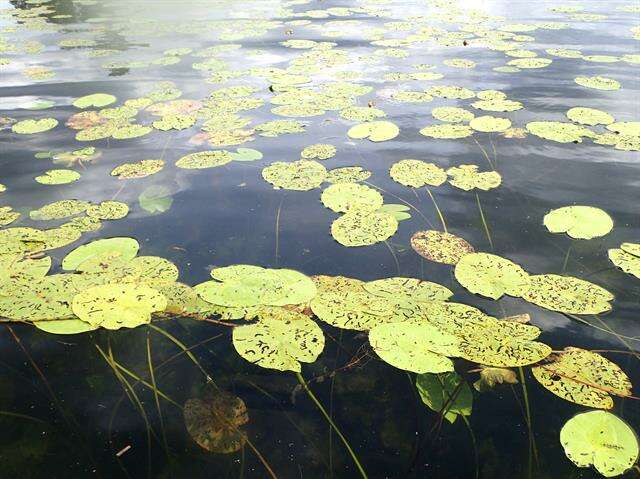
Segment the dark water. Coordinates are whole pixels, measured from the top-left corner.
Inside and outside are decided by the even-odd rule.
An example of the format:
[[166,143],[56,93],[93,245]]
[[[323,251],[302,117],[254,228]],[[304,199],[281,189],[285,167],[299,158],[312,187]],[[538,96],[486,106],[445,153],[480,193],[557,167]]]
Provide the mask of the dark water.
[[[502,52],[473,47],[413,46],[408,58],[386,58],[374,65],[354,59],[376,50],[356,27],[340,38],[323,37],[324,29],[283,23],[295,19],[310,19],[312,26],[335,20],[360,20],[367,28],[383,28],[387,22],[410,21],[410,29],[433,25],[455,32],[461,24],[412,17],[434,11],[427,3],[397,0],[388,2],[314,1],[302,5],[260,0],[251,2],[48,2],[41,16],[49,31],[17,26],[12,9],[36,10],[40,5],[0,1],[0,40],[20,45],[33,39],[45,45],[41,54],[0,53],[12,62],[0,68],[0,115],[20,119],[50,116],[61,120],[56,130],[28,137],[0,131],[0,182],[8,187],[0,202],[24,213],[55,200],[73,198],[97,201],[115,198],[130,205],[131,212],[125,220],[106,222],[98,232],[84,234],[80,242],[111,236],[134,236],[141,244],[141,254],[163,256],[179,266],[183,283],[194,284],[207,280],[211,266],[244,263],[297,269],[307,274],[343,275],[368,280],[393,276],[417,277],[440,283],[455,291],[454,301],[470,304],[499,317],[528,312],[543,331],[541,340],[558,350],[568,346],[623,351],[606,356],[621,366],[635,384],[640,380],[637,360],[629,351],[638,351],[640,281],[612,267],[606,249],[640,239],[638,154],[591,143],[557,144],[531,135],[521,139],[507,139],[498,134],[479,134],[460,140],[434,140],[417,132],[431,122],[430,109],[458,101],[438,99],[422,104],[392,102],[383,93],[391,89],[423,90],[434,84],[460,85],[474,90],[499,89],[526,108],[505,115],[518,128],[533,120],[563,120],[566,109],[583,105],[607,111],[620,122],[640,119],[638,64],[590,62],[556,57],[549,67],[505,74],[491,70],[511,59]],[[96,349],[110,350],[116,361],[138,376],[148,378],[147,340],[151,347],[158,387],[180,405],[203,390],[206,377],[176,345],[155,330],[144,327],[71,336],[51,336],[24,323],[0,330],[0,477],[264,478],[268,473],[251,448],[229,455],[205,453],[187,435],[181,410],[163,400],[160,420],[152,393],[129,376],[125,387]],[[189,65],[202,60],[186,54],[178,65],[107,69],[102,64],[111,61],[153,60],[168,48],[189,47],[195,51],[222,43],[216,31],[231,18],[273,19],[275,26],[260,36],[235,40],[243,49],[220,56],[234,69],[273,65],[283,68],[300,51],[278,45],[289,38],[331,41],[354,57],[348,69],[362,73],[357,82],[373,86],[375,91],[357,100],[363,107],[372,99],[401,130],[399,138],[381,143],[347,139],[346,130],[352,125],[334,113],[303,119],[307,133],[261,138],[242,145],[262,151],[264,160],[203,170],[181,170],[172,165],[180,156],[202,149],[187,142],[199,129],[152,133],[139,139],[79,143],[63,123],[76,110],[70,103],[79,96],[101,91],[122,99],[140,97],[158,81],[172,80],[188,99],[203,99],[214,89],[236,84],[253,84],[262,89],[256,96],[267,99],[271,94],[263,83],[241,77],[219,85],[205,83],[207,75]],[[522,385],[476,394],[468,427],[461,421],[439,425],[439,417],[420,402],[412,375],[381,362],[368,348],[366,335],[322,325],[328,343],[317,362],[303,367],[304,376],[347,438],[371,478],[598,478],[596,471],[576,468],[565,456],[557,436],[565,420],[586,408],[559,399],[540,387],[525,369],[532,436],[527,425]],[[414,231],[439,227],[439,218],[425,189],[413,192],[389,179],[389,165],[403,158],[420,158],[445,167],[472,162],[490,170],[483,148],[503,178],[501,187],[479,194],[492,245],[482,224],[475,194],[446,186],[431,189],[452,233],[465,237],[474,247],[512,259],[532,273],[565,273],[600,284],[616,294],[613,311],[599,318],[584,316],[587,325],[512,297],[493,302],[470,294],[454,280],[451,267],[422,260],[408,245]],[[292,374],[258,368],[241,359],[232,348],[229,328],[178,318],[157,324],[185,344],[218,386],[244,399],[250,415],[246,434],[279,478],[351,478],[359,475],[344,447]],[[305,146],[318,142],[335,144],[339,153],[323,163],[328,167],[359,165],[373,172],[369,182],[383,189],[386,203],[410,202],[417,210],[388,242],[362,248],[344,248],[330,237],[329,226],[336,216],[319,202],[320,189],[306,192],[275,190],[261,178],[261,168],[274,161],[294,161]],[[574,48],[586,54],[640,54],[629,28],[638,25],[639,15],[618,10],[627,2],[582,2],[586,12],[608,15],[598,22],[578,21],[549,10],[556,2],[461,2],[459,7],[507,17],[506,23],[567,22],[568,29],[522,32],[535,38],[521,47],[543,55],[546,48]],[[597,206],[607,211],[617,225],[606,237],[585,241],[548,233],[541,220],[549,210],[572,203]],[[32,179],[52,166],[49,159],[34,159],[35,152],[75,150],[91,144],[102,150],[101,158],[83,168],[80,182],[47,188]],[[163,157],[168,165],[158,175],[123,185],[108,175],[117,163]],[[149,215],[137,205],[138,194],[151,184],[166,185],[173,193],[173,206],[162,215]],[[446,78],[435,82],[382,82],[382,75],[420,63],[433,64]],[[282,17],[281,7],[295,12],[367,5],[389,13],[358,12],[343,18]],[[62,38],[97,38],[98,47],[120,51],[105,58],[87,58],[86,48],[62,49],[56,45]],[[623,89],[611,92],[583,88],[572,81],[578,75],[604,75],[622,82]],[[638,430],[640,411],[635,400],[616,399],[615,413]],[[37,82],[21,74],[24,67],[47,65],[57,75]],[[262,108],[245,112],[255,124],[273,119],[268,100]],[[478,63],[474,69],[454,69],[441,64],[447,58],[468,58]],[[56,105],[38,112],[20,107],[36,98],[52,100]],[[52,252],[56,272],[61,259],[75,244]],[[399,38],[408,33],[400,30],[384,37]],[[259,48],[259,56],[244,55]]]

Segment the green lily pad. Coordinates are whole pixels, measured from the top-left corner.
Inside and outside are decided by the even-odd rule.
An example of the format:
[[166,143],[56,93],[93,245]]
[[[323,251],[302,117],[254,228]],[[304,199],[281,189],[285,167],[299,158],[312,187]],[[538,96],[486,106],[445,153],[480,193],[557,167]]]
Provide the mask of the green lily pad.
[[90,205],[86,211],[87,216],[101,220],[117,220],[126,217],[129,211],[129,206],[125,203],[114,201],[104,201],[96,205]]
[[398,136],[400,130],[394,123],[387,121],[371,121],[373,122],[368,122],[357,125],[348,130],[347,135],[353,139],[364,139],[366,138],[374,142],[380,142],[390,140]]
[[301,159],[312,160],[310,159],[325,160],[334,157],[336,153],[336,149],[335,146],[328,144],[314,144],[306,147],[302,150],[301,155]]
[[420,160],[410,159],[405,159],[393,164],[390,169],[390,175],[393,180],[403,185],[418,188],[428,185],[433,186],[438,186],[444,183],[447,179],[447,174],[443,169],[432,163],[428,163]]
[[25,284],[19,283],[3,287],[0,291],[0,316],[14,320],[27,321],[37,321],[73,318],[73,313],[70,306],[74,294],[78,291],[74,283],[73,275],[63,274],[45,276]]
[[619,249],[608,249],[608,256],[612,263],[623,271],[640,279],[640,244],[636,243],[623,243]]
[[446,172],[451,178],[449,182],[451,185],[466,191],[477,189],[485,191],[498,187],[501,183],[501,175],[495,171],[487,172],[478,172],[478,165],[459,165],[461,166],[449,168]]
[[144,125],[134,124],[124,124],[116,127],[111,134],[112,138],[121,140],[128,139],[137,138],[145,135],[149,133],[153,130],[152,128]]
[[17,122],[12,125],[12,132],[19,134],[33,134],[45,132],[50,130],[54,128],[58,125],[58,121],[53,118],[42,118],[44,119],[36,120],[30,119]]
[[259,151],[254,149],[248,148],[237,148],[236,152],[230,152],[233,161],[238,161],[242,162],[255,161],[259,160],[263,158],[263,154]]
[[460,356],[459,346],[460,340],[451,334],[445,333],[428,324],[418,324],[411,322],[393,322],[395,323],[379,324],[369,331],[369,341],[373,349],[380,358],[387,363],[397,368],[418,373],[440,373],[453,371],[453,363],[447,356]]
[[402,204],[383,204],[377,211],[381,213],[386,213],[392,215],[396,220],[401,221],[406,220],[411,218],[411,214],[407,212],[411,209],[407,206]]
[[77,269],[79,265],[88,260],[102,255],[106,253],[115,253],[119,255],[127,261],[131,260],[137,255],[139,248],[139,244],[135,239],[127,237],[116,237],[112,238],[100,239],[87,244],[80,246],[69,253],[62,261],[62,268],[68,271]]
[[530,276],[530,288],[521,296],[527,301],[547,309],[572,314],[599,314],[611,309],[610,301],[614,299],[613,294],[599,286],[584,280],[569,276],[563,276],[552,274]]
[[481,110],[495,112],[507,112],[519,110],[524,108],[523,104],[520,102],[503,98],[489,98],[487,99],[483,99],[472,103],[471,105],[475,108]]
[[461,357],[485,366],[502,367],[511,367],[524,366],[536,363],[550,355],[553,350],[548,345],[535,341],[514,337],[504,334],[496,334],[493,328],[489,327],[485,330],[475,331],[470,334],[465,334],[460,344]]
[[47,204],[36,210],[32,210],[29,215],[31,219],[39,221],[62,219],[74,216],[85,212],[91,204],[86,201],[72,199],[70,200],[62,200]]
[[479,294],[497,300],[505,294],[518,297],[526,292],[529,285],[529,275],[521,267],[507,259],[487,253],[469,253],[461,258],[455,266],[455,276],[459,283],[474,294]]
[[617,90],[621,88],[621,86],[619,82],[613,79],[601,76],[595,76],[591,77],[585,76],[577,76],[574,81],[579,85],[590,88],[601,90]]
[[19,212],[13,211],[13,208],[9,206],[4,207],[0,207],[0,226],[6,226],[12,223],[18,219],[21,215]]
[[537,381],[544,387],[556,395],[568,401],[594,408],[609,409],[613,408],[613,400],[611,395],[624,397],[632,395],[630,379],[618,366],[597,353],[577,348],[569,347],[559,354],[555,356],[553,361],[533,367],[532,372]]
[[283,309],[275,309],[261,314],[258,322],[250,325],[233,328],[233,345],[237,352],[246,360],[261,367],[283,371],[301,372],[301,362],[310,363],[315,361],[324,348],[324,336],[319,326],[305,315],[300,313]]
[[459,415],[466,416],[471,415],[473,397],[470,387],[465,383],[461,384],[462,380],[459,375],[454,372],[449,372],[440,374],[425,373],[417,375],[416,380],[416,388],[424,404],[432,410],[439,414],[443,414],[447,421],[453,424]]
[[603,236],[609,233],[613,227],[613,221],[609,215],[604,211],[598,208],[587,206],[568,206],[552,210],[544,216],[544,224],[551,233],[567,233],[571,238],[586,239],[590,239]]
[[92,94],[77,98],[73,103],[74,106],[82,109],[91,107],[100,108],[111,104],[116,101],[116,97],[112,95],[108,94],[100,93]]
[[507,62],[507,65],[512,66],[523,69],[531,69],[544,68],[552,63],[552,59],[546,58],[518,58]]
[[417,231],[411,238],[411,246],[419,255],[434,262],[453,265],[457,264],[462,257],[475,251],[473,247],[465,240],[452,234],[444,232],[431,230],[425,231]]
[[488,115],[484,115],[475,118],[470,121],[469,126],[473,129],[480,132],[501,132],[506,130],[511,127],[511,121],[505,118],[499,118]]
[[592,126],[601,124],[606,125],[613,123],[615,120],[613,116],[606,112],[597,109],[582,107],[574,107],[567,111],[566,114],[567,118],[572,121],[584,125],[588,125]]
[[126,163],[118,166],[111,171],[111,175],[119,178],[117,179],[132,179],[143,178],[157,173],[163,169],[164,165],[164,160],[142,160],[134,163]]
[[200,169],[216,167],[230,163],[233,159],[231,153],[225,150],[212,150],[208,151],[202,151],[184,156],[175,163],[177,167],[185,169]]
[[513,370],[505,368],[487,367],[483,367],[480,372],[480,378],[473,385],[478,392],[486,392],[501,384],[517,384],[518,382],[516,374]]
[[80,319],[92,325],[110,329],[131,328],[150,323],[152,312],[163,311],[167,305],[167,299],[155,289],[143,284],[108,284],[89,288],[75,295],[72,304],[73,313]]
[[77,172],[73,170],[59,169],[55,169],[53,170],[48,170],[42,175],[35,177],[35,181],[41,184],[50,185],[59,185],[71,183],[76,181],[80,179],[81,175]]
[[329,170],[325,178],[325,182],[334,184],[345,183],[355,183],[366,180],[371,176],[371,172],[359,166],[353,166],[349,167],[342,167]]
[[435,97],[447,98],[452,99],[467,99],[475,97],[475,93],[471,90],[463,87],[455,86],[443,85],[430,87],[427,91],[427,93]]
[[632,467],[638,459],[639,448],[637,436],[634,431],[626,422],[614,415],[605,411],[589,411],[575,416],[565,423],[560,432],[560,441],[568,458],[579,467],[588,467],[592,464],[598,472],[606,477],[619,476]]
[[425,136],[440,139],[456,139],[463,138],[473,135],[473,130],[468,125],[454,124],[437,124],[425,127],[420,130],[419,133]]
[[291,163],[283,162],[275,162],[266,167],[262,171],[262,175],[265,180],[273,185],[277,188],[300,191],[307,191],[319,187],[324,180],[327,174],[326,168],[321,164],[313,160],[299,160]]
[[372,210],[378,210],[383,204],[383,196],[374,189],[367,186],[354,183],[338,183],[330,186],[324,190],[321,196],[322,203],[328,208],[336,212],[347,212],[351,207],[364,208]]
[[434,118],[438,120],[447,122],[456,123],[468,122],[472,120],[475,116],[472,112],[458,107],[451,107],[446,106],[442,107],[437,107],[433,109],[431,113]]
[[394,216],[383,212],[371,211],[369,209],[353,208],[349,210],[350,211],[334,221],[331,226],[331,234],[337,242],[345,246],[351,247],[371,245],[385,240],[394,235],[398,227],[398,222]]
[[55,319],[57,320],[41,321],[37,321],[33,322],[33,325],[40,330],[52,334],[64,335],[79,334],[91,331],[98,329],[98,327],[90,324],[78,319]]

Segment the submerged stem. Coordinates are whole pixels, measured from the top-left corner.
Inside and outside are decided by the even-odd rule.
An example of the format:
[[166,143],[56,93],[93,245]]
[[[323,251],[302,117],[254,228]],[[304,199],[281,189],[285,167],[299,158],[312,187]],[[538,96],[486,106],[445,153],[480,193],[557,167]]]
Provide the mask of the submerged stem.
[[296,372],[296,376],[301,385],[318,408],[333,429],[342,441],[355,464],[362,478],[367,479],[367,475],[357,457],[346,438],[338,428],[320,402],[310,389],[300,372]]
[[532,423],[530,406],[524,373],[522,367],[518,367],[519,375],[523,393],[526,416],[525,418],[527,423],[529,439],[529,471],[528,476],[532,478],[532,464],[534,458],[537,464],[537,450],[533,433],[533,428]]
[[431,199],[433,203],[440,220],[444,231],[445,233],[449,233],[448,232],[445,220],[443,215],[433,195],[428,187],[426,187],[426,190]]
[[486,219],[484,215],[479,196],[477,192],[475,194],[477,204],[484,229],[491,248],[493,251],[494,247],[491,236]]

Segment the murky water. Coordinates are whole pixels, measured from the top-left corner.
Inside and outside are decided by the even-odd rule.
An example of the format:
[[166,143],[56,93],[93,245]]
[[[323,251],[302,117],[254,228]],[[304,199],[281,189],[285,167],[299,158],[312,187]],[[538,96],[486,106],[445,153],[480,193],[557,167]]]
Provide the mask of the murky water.
[[[46,227],[28,218],[30,211],[57,200],[120,201],[130,206],[126,218],[108,222],[71,244],[46,253],[53,258],[52,274],[60,272],[60,262],[71,249],[99,238],[126,236],[138,239],[141,254],[164,257],[179,266],[181,282],[192,285],[208,280],[211,267],[241,264],[294,269],[308,275],[342,275],[367,281],[401,275],[440,283],[454,291],[453,299],[499,317],[529,313],[542,341],[557,350],[572,346],[602,351],[638,384],[640,280],[615,268],[606,251],[640,239],[638,154],[590,141],[557,143],[518,129],[511,138],[499,131],[446,140],[425,137],[418,130],[439,122],[430,115],[435,107],[452,106],[509,119],[515,129],[534,121],[566,121],[565,111],[580,106],[604,110],[621,123],[640,120],[638,61],[621,61],[622,56],[640,54],[640,44],[631,30],[640,23],[640,15],[629,2],[565,2],[561,6],[584,7],[576,14],[551,11],[561,3],[539,2],[316,1],[112,2],[72,1],[29,2],[0,0],[0,116],[18,120],[57,118],[57,128],[28,136],[12,133],[10,125],[0,131],[0,203],[23,214],[12,226]],[[103,330],[74,335],[50,335],[25,322],[0,327],[0,393],[0,477],[295,478],[351,478],[361,476],[345,446],[291,372],[260,368],[242,359],[232,347],[231,328],[185,318],[174,318],[131,329]],[[365,332],[339,329],[319,321],[327,344],[317,360],[302,367],[304,377],[371,478],[541,478],[600,477],[594,469],[579,469],[566,458],[558,436],[562,425],[575,414],[590,409],[555,396],[535,382],[529,368],[513,368],[521,382],[474,394],[472,415],[451,424],[423,404],[415,387],[415,374],[388,366],[372,351]],[[294,119],[304,124],[305,132],[269,137],[253,133],[245,143],[209,145],[197,137],[204,119],[183,130],[155,131],[135,139],[79,141],[65,122],[80,110],[71,103],[83,95],[108,92],[122,102],[146,96],[162,81],[172,81],[183,99],[203,101],[215,90],[237,85],[255,87],[250,97],[264,100],[264,105],[237,113],[250,121],[245,131],[270,120]],[[470,293],[455,280],[452,267],[422,259],[409,245],[415,231],[443,228],[436,204],[449,232],[464,238],[477,249],[507,258],[534,274],[564,274],[594,282],[615,294],[612,311],[599,315],[580,315],[577,319],[507,296],[495,301]],[[335,145],[337,155],[321,162],[327,169],[358,165],[372,173],[365,184],[380,191],[386,203],[409,205],[410,216],[388,240],[364,247],[345,247],[330,236],[330,224],[339,216],[320,203],[323,186],[306,191],[275,189],[260,174],[271,162],[299,160],[301,150],[315,142]],[[313,48],[341,52],[345,60],[289,72],[310,77],[300,88],[344,80],[373,89],[353,99],[353,105],[379,107],[400,130],[398,137],[382,142],[348,138],[347,131],[358,122],[343,119],[335,109],[316,116],[291,118],[271,113],[279,83],[258,74],[257,68],[289,68],[308,50],[280,43],[302,39],[334,43]],[[221,389],[243,399],[250,419],[242,428],[249,440],[239,451],[226,454],[208,452],[196,444],[186,430],[182,404],[212,388],[207,376]],[[467,163],[501,175],[499,188],[467,191],[449,185],[411,189],[390,179],[389,166],[406,158],[423,159],[444,169]],[[600,207],[615,221],[608,235],[586,241],[548,232],[542,219],[550,210],[573,204]],[[508,113],[474,110],[469,99],[434,98],[422,104],[393,100],[398,90],[424,91],[435,85],[453,85],[474,90],[499,90],[525,107]],[[263,159],[195,170],[176,168],[177,159],[199,150],[242,147],[261,151]],[[548,67],[505,72],[499,69],[515,58],[482,37],[498,42],[498,30],[521,49],[554,60]],[[120,180],[109,174],[116,166],[146,159],[164,159],[161,172],[138,180]],[[159,185],[173,202],[165,212],[152,214],[139,205],[140,193]],[[54,186],[38,184],[33,178],[58,167],[80,172],[79,181]],[[55,154],[95,145],[101,155],[93,161],[53,164]],[[615,398],[614,413],[638,430],[640,410],[634,398]],[[623,86],[614,92],[587,88],[573,82],[580,75],[614,78]],[[387,74],[414,72],[423,63],[445,76],[436,80],[392,80]],[[545,54],[549,48],[579,49],[582,55],[611,55],[613,63]],[[472,363],[457,359],[456,369],[470,384],[478,378]],[[454,68],[442,62],[455,58],[475,61],[474,68]],[[160,118],[141,109],[135,121],[147,125]],[[192,65],[212,59],[221,63],[207,71]],[[32,67],[46,67],[44,78],[33,78]],[[47,109],[33,109],[39,100],[52,102]],[[563,26],[529,29],[553,21]],[[410,36],[431,31],[421,42]],[[60,41],[91,40],[67,46]],[[189,49],[171,56],[167,49]],[[153,395],[152,380],[163,397]]]

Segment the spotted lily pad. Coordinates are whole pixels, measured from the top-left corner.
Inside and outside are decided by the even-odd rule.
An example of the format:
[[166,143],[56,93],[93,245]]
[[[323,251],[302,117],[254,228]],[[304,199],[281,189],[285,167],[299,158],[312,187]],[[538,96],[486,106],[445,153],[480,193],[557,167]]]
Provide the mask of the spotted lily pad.
[[325,160],[334,157],[336,153],[336,149],[335,146],[328,144],[314,144],[306,147],[302,150],[301,155],[302,159],[310,160],[314,159],[321,160]]
[[438,186],[444,183],[447,179],[447,175],[443,169],[432,163],[428,163],[420,160],[410,159],[405,159],[393,164],[390,170],[390,175],[393,180],[403,185],[418,188],[428,185],[433,186]]
[[463,339],[460,344],[461,357],[485,366],[502,367],[512,367],[530,365],[538,362],[547,357],[553,351],[550,347],[542,343],[495,332],[490,326],[483,331],[474,331],[470,334],[464,334]]
[[444,232],[431,230],[425,231],[417,231],[411,238],[411,246],[419,255],[434,262],[453,265],[457,264],[463,256],[474,252],[474,248],[465,240],[452,234]]
[[613,294],[601,287],[584,280],[569,276],[563,276],[552,274],[530,276],[530,288],[521,296],[527,301],[547,309],[572,314],[598,314],[612,309],[610,303],[614,298]]
[[623,271],[640,279],[640,244],[636,243],[623,243],[619,249],[608,249],[608,255],[611,262]]
[[469,126],[473,129],[480,132],[501,132],[507,130],[511,125],[511,121],[507,119],[503,118],[499,118],[488,115],[484,115],[475,118],[470,121]]
[[437,107],[432,110],[432,116],[438,120],[447,122],[456,123],[468,122],[472,120],[475,115],[471,112],[467,110],[457,107]]
[[562,143],[578,143],[582,142],[582,138],[586,136],[592,136],[593,132],[585,127],[566,122],[552,121],[536,121],[525,124],[527,131],[532,134],[541,138]]
[[291,190],[304,191],[316,188],[324,181],[327,174],[326,168],[321,164],[313,160],[299,160],[291,163],[283,162],[275,162],[266,167],[262,171],[262,175],[265,180],[276,187]]
[[614,415],[605,411],[589,411],[575,416],[565,423],[560,432],[560,441],[568,458],[579,467],[588,467],[592,464],[598,472],[607,478],[621,475],[633,466],[638,459],[639,449],[638,440],[635,432],[626,422]]
[[21,215],[19,212],[13,211],[13,208],[9,206],[4,207],[0,207],[0,226],[6,226],[12,223],[18,219]]
[[32,119],[20,121],[12,125],[12,132],[19,134],[33,134],[45,132],[54,128],[57,126],[58,122],[56,119],[52,118],[43,118],[45,119],[35,120]]
[[41,221],[68,218],[85,212],[90,205],[90,202],[79,200],[71,199],[69,200],[62,200],[47,204],[36,210],[32,210],[29,215],[31,219]]
[[86,211],[87,216],[101,220],[115,220],[123,218],[129,213],[129,208],[126,203],[115,201],[103,201],[101,203],[89,206]]
[[73,313],[80,319],[90,324],[108,329],[119,329],[123,327],[132,328],[150,322],[152,313],[162,311],[167,307],[167,299],[155,289],[143,284],[108,284],[89,288],[75,295],[72,304]]
[[385,240],[392,236],[397,230],[398,226],[398,222],[393,215],[387,213],[375,211],[371,211],[367,208],[351,208],[350,211],[334,221],[331,226],[331,234],[337,242],[345,246],[351,247],[371,245]]
[[590,239],[603,236],[609,233],[613,227],[613,221],[609,215],[604,211],[598,208],[587,206],[568,206],[552,210],[544,216],[544,224],[551,233],[567,233],[571,238],[586,239]]
[[526,292],[529,285],[529,275],[520,266],[502,257],[486,253],[470,253],[462,257],[456,265],[455,274],[457,281],[472,293],[486,296],[495,300],[506,294],[513,296],[521,296]]
[[590,88],[601,90],[617,90],[621,88],[621,86],[619,82],[613,79],[601,76],[595,76],[591,77],[585,76],[579,76],[575,78],[575,81],[578,85]]
[[119,178],[120,179],[130,179],[143,178],[152,175],[161,171],[164,166],[164,160],[149,160],[143,160],[133,163],[125,163],[115,168],[111,171],[111,175]]
[[583,107],[570,108],[566,113],[567,118],[572,121],[580,124],[593,126],[594,125],[607,125],[614,122],[614,117],[604,111],[596,109]]
[[532,368],[532,373],[541,385],[554,394],[568,401],[590,407],[604,409],[611,409],[613,405],[612,395],[624,397],[631,395],[631,383],[626,375],[618,366],[597,353],[582,349],[570,347],[554,357],[552,362],[544,363]]
[[184,156],[177,161],[175,166],[185,169],[201,169],[221,166],[231,162],[233,159],[232,155],[227,150],[212,150],[208,151],[202,151]]
[[473,134],[472,128],[467,125],[455,124],[438,124],[432,125],[423,128],[418,132],[425,136],[440,139],[457,139],[467,137]]
[[371,122],[362,123],[351,128],[347,133],[350,138],[357,139],[364,139],[366,138],[374,142],[380,142],[390,140],[398,136],[400,130],[394,123],[387,121],[373,121]]
[[478,165],[459,165],[461,166],[449,168],[446,172],[451,178],[449,181],[450,184],[465,191],[469,191],[473,189],[480,189],[486,191],[498,187],[501,183],[501,178],[500,174],[494,171],[488,172],[478,172]]
[[371,176],[371,172],[359,166],[347,167],[335,168],[328,171],[324,181],[335,184],[344,183],[355,183],[366,180]]
[[259,320],[254,324],[233,328],[233,345],[237,352],[246,360],[261,367],[283,371],[301,372],[301,362],[311,363],[315,361],[324,348],[324,336],[319,326],[306,315],[296,312],[283,309],[275,309],[261,314]]

